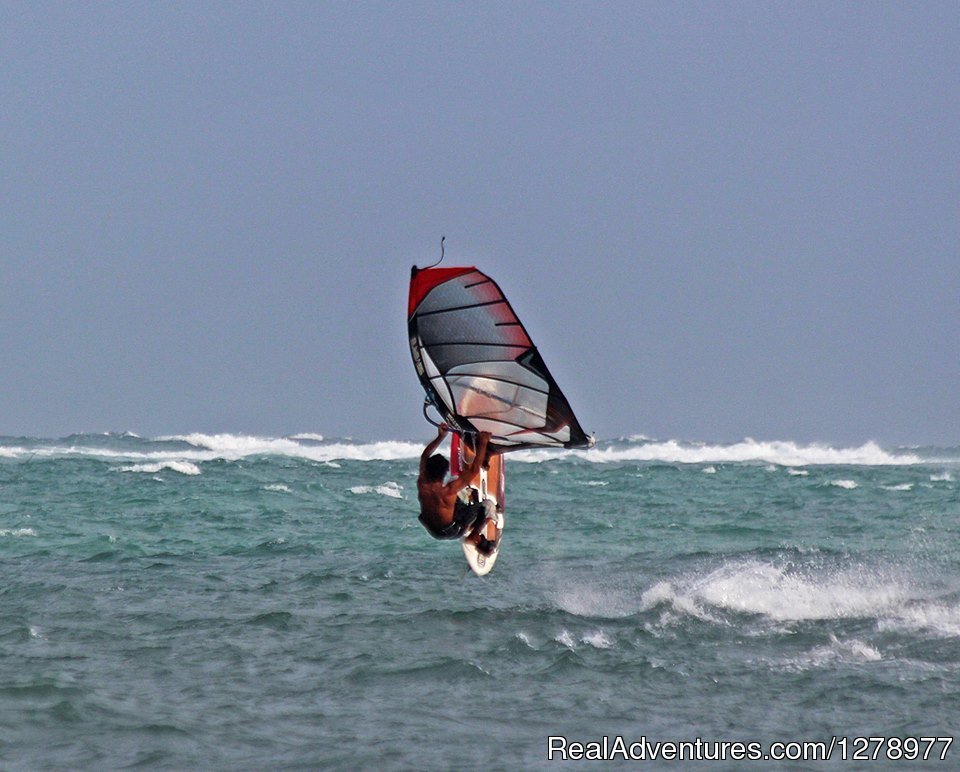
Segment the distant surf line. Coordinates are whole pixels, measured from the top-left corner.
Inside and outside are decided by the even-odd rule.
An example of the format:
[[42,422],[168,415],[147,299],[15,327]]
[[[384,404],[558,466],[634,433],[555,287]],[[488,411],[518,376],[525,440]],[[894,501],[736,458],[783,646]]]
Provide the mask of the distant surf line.
[[[338,461],[400,461],[418,458],[423,448],[422,443],[402,440],[360,441],[325,437],[313,432],[280,437],[225,433],[211,434],[197,432],[145,439],[129,435],[77,435],[57,440],[18,438],[0,439],[0,459],[47,459],[57,457],[88,457],[147,464],[182,462],[193,463],[214,460],[238,460],[255,456],[285,456],[323,463]],[[760,463],[787,468],[790,474],[800,474],[798,467],[825,465],[850,466],[894,466],[960,464],[960,449],[944,449],[940,458],[925,458],[914,450],[889,450],[872,441],[853,447],[835,447],[820,443],[802,444],[792,441],[758,441],[749,438],[730,444],[647,439],[643,436],[626,439],[599,441],[597,447],[587,450],[526,450],[512,453],[510,459],[530,464],[560,459],[572,459],[598,464],[634,462],[638,463],[717,464]],[[951,473],[940,472],[937,480],[953,480]]]

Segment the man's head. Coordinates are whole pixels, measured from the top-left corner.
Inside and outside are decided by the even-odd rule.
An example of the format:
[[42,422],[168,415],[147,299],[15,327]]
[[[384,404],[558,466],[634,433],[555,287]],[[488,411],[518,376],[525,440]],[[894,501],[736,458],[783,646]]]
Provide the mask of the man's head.
[[427,461],[425,471],[425,475],[428,481],[435,482],[443,481],[449,468],[449,461],[441,454],[433,454]]

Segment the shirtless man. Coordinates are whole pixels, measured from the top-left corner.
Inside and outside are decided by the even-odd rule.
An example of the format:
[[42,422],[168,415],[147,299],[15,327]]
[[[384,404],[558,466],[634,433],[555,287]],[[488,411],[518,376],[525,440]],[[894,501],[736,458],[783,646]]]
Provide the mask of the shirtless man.
[[[434,453],[448,433],[447,424],[441,424],[436,438],[427,445],[421,456],[417,486],[421,510],[419,520],[433,537],[440,539],[459,539],[473,531],[478,531],[486,518],[495,518],[495,507],[490,499],[480,503],[465,503],[456,495],[464,489],[479,471],[487,456],[488,444],[491,436],[489,432],[480,432],[476,452],[472,461],[455,479],[445,484],[445,477],[449,467],[449,460],[442,455]],[[485,554],[492,552],[495,543],[479,537],[478,549]]]

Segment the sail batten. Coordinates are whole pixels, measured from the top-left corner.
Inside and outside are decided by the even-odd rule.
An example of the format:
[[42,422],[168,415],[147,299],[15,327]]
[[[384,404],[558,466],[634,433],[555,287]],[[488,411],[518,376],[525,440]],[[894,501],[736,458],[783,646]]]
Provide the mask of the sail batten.
[[412,357],[419,377],[431,401],[447,422],[463,432],[491,431],[491,444],[502,451],[524,447],[589,447],[593,440],[584,432],[528,334],[496,282],[473,267],[412,269],[408,310],[408,330]]

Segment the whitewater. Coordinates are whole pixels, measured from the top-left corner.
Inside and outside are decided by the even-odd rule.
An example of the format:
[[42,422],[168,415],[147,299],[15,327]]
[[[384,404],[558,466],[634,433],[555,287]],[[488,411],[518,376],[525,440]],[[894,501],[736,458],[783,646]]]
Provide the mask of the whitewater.
[[285,437],[192,433],[149,438],[127,434],[84,434],[61,438],[0,437],[0,762],[1,768],[406,769],[546,769],[548,736],[586,742],[604,736],[651,740],[823,740],[835,736],[950,736],[960,697],[960,448],[847,446],[749,439],[728,444],[634,437],[600,441],[591,451],[520,451],[507,457],[507,525],[497,569],[483,580],[467,574],[457,545],[433,541],[417,522],[416,475],[421,443],[408,439],[351,440],[309,431]]

